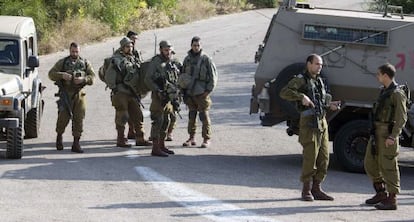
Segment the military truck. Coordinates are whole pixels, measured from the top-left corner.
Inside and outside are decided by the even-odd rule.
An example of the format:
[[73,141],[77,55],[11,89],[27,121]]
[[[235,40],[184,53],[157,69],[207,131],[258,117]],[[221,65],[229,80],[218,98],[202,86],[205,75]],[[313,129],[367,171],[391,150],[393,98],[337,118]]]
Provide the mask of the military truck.
[[[379,13],[314,7],[308,4],[296,4],[291,1],[286,1],[272,18],[264,39],[255,55],[255,59],[258,63],[255,75],[255,83],[252,88],[252,94],[250,106],[250,113],[259,113],[262,126],[271,126],[286,121],[288,135],[298,134],[298,124],[299,116],[294,103],[280,99],[279,92],[293,76],[304,72],[306,57],[313,52],[321,55],[324,61],[324,66],[321,74],[328,86],[334,100],[341,100],[342,108],[338,111],[328,114],[330,139],[333,143],[334,156],[346,170],[356,172],[363,172],[363,161],[368,140],[370,127],[369,114],[380,91],[380,85],[376,78],[376,72],[378,67],[386,62],[394,64],[397,70],[397,82],[414,87],[414,49],[411,38],[414,34],[414,16],[402,15],[402,7],[388,6],[387,11]],[[400,141],[403,146],[412,147],[413,127],[408,123],[403,131]],[[390,8],[397,9],[390,13]]]
[[24,138],[35,138],[39,136],[40,124],[44,102],[42,99],[42,92],[44,88],[38,74],[39,61],[38,55],[36,29],[33,19],[28,17],[10,16],[0,16],[0,119],[1,139],[6,141],[6,158],[20,159],[23,154],[23,150]]

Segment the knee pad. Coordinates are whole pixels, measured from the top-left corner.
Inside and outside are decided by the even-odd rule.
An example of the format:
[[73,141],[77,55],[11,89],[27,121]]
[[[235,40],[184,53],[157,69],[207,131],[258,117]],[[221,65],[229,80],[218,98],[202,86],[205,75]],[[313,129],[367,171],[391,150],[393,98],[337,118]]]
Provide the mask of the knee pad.
[[197,115],[197,111],[189,111],[189,119],[195,119]]
[[204,112],[200,112],[199,115],[200,121],[202,121],[202,122],[206,120],[206,113]]

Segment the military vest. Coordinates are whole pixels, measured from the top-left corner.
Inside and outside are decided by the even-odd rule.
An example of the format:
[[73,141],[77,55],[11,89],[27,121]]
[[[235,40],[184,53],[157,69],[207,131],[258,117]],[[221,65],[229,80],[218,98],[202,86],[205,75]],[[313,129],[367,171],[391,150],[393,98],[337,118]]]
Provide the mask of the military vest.
[[380,95],[378,99],[374,104],[373,109],[374,121],[377,121],[385,123],[389,123],[393,122],[394,113],[395,109],[394,105],[392,102],[391,95],[398,90],[402,90],[400,89],[399,89],[398,85],[393,82],[388,88],[384,89],[381,90]]
[[[317,76],[316,79],[311,78],[309,73],[306,73],[297,77],[302,78],[304,78],[305,82],[305,84],[300,87],[299,91],[309,97],[315,105],[315,111],[318,116],[322,116],[325,115],[326,109],[325,111],[326,101],[326,89],[322,79],[320,76]],[[309,107],[305,106],[302,105],[302,101],[298,101],[297,105],[299,112],[309,109]]]

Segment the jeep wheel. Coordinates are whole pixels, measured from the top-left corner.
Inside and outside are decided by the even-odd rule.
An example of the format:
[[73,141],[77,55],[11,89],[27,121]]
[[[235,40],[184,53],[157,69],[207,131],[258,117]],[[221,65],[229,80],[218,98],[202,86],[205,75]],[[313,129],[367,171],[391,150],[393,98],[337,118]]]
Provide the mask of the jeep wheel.
[[27,114],[27,116],[26,121],[24,126],[25,132],[25,138],[36,138],[39,136],[41,119],[43,110],[43,105],[41,97],[40,97],[38,101],[37,106],[36,108],[32,108]]
[[369,122],[365,120],[356,120],[348,123],[343,126],[338,132],[335,136],[333,147],[334,153],[336,158],[339,162],[347,171],[353,172],[364,173],[364,160],[366,148],[369,138]]
[[24,111],[22,109],[19,119],[19,124],[17,128],[8,128],[7,131],[7,140],[6,157],[12,159],[21,159],[23,154],[23,130],[24,120],[23,116]]

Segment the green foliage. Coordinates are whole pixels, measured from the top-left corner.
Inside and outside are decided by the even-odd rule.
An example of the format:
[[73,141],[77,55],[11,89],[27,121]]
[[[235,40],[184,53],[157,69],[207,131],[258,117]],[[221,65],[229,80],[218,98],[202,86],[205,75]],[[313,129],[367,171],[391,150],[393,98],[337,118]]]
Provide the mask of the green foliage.
[[248,0],[249,3],[252,4],[258,8],[273,8],[277,6],[278,6],[278,1],[276,0]]
[[387,1],[389,5],[391,5],[402,6],[405,14],[414,14],[414,0],[373,0],[373,1],[370,8],[373,10],[380,11],[384,11],[384,8]]

